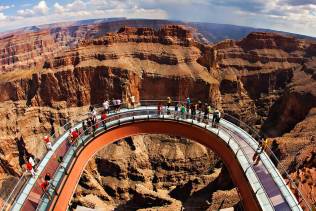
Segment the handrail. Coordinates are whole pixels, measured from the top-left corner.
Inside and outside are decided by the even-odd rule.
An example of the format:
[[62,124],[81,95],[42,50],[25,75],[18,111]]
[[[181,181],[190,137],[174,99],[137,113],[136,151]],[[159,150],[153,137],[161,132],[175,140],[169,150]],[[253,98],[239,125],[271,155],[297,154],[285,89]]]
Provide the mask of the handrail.
[[[297,186],[294,181],[293,181],[285,168],[281,163],[280,161],[270,147],[267,146],[266,148],[269,152],[269,154],[273,156],[273,157],[277,162],[277,163],[283,172],[284,174],[285,172],[286,177],[291,183],[291,184],[298,192],[300,196],[304,202],[304,204],[309,208],[307,209],[312,210],[312,208],[309,204],[301,191]],[[255,130],[255,129],[239,119],[238,119],[235,117],[226,113],[223,114],[225,115],[235,120],[236,120],[244,126],[249,129],[258,137],[260,136],[259,132]],[[269,159],[269,162],[274,166],[276,165]],[[241,124],[240,126],[242,127]],[[265,165],[264,162],[263,164]],[[291,193],[293,194],[292,191]]]
[[[125,116],[124,113],[131,113],[128,111],[126,111],[126,112],[115,115],[112,116],[107,119],[107,122],[118,119],[115,117],[117,116],[130,117],[130,115]],[[83,144],[87,141],[83,141],[81,137],[85,136],[85,131],[82,131],[81,133],[82,135],[77,139],[81,141],[77,141],[76,143],[79,143],[79,146],[76,146],[78,151],[79,149],[81,144]],[[257,176],[256,174],[255,174],[259,184],[260,184],[261,189],[260,187],[258,190],[263,189],[264,191],[264,188],[261,182]],[[186,112],[184,115],[185,115],[185,119],[190,119],[191,116],[192,115]],[[245,154],[246,154],[242,147],[238,144],[238,149],[241,149],[242,153]],[[270,204],[273,204],[270,199],[267,195],[265,191],[264,193],[268,199]],[[157,114],[157,109],[152,109],[154,110],[150,110],[155,114]],[[229,136],[230,138],[235,140],[235,138],[229,132]],[[164,115],[166,112],[167,111],[163,110],[161,115],[164,116]],[[132,116],[135,116],[135,111],[134,111],[130,112],[133,114]],[[251,163],[247,157],[248,156],[245,156],[249,164],[250,163]],[[68,164],[65,171],[68,171],[69,166]],[[254,173],[253,165],[250,166]],[[208,122],[206,125],[210,125],[209,119]],[[75,148],[73,148],[72,149],[75,153]],[[228,130],[222,129],[223,131],[227,131]],[[70,161],[67,163],[69,164],[72,162]],[[60,184],[60,182],[58,182],[58,187]],[[172,112],[171,112],[169,116],[172,115]],[[148,112],[147,110],[147,115],[149,115]],[[237,154],[238,152],[240,150],[237,150]],[[63,179],[59,180],[60,181],[63,181],[61,180]],[[100,123],[99,121],[98,125]],[[56,173],[58,171],[57,169]],[[45,197],[44,194],[43,197]],[[237,140],[236,142],[238,143]],[[41,201],[43,200],[42,198]],[[107,129],[109,129],[108,127]],[[87,130],[89,130],[88,128]],[[192,120],[193,122],[193,119]],[[228,143],[229,145],[229,142]]]
[[[72,119],[64,125],[60,127],[66,131],[64,133],[60,134],[59,133],[59,137],[65,134],[67,131],[65,127],[65,126],[70,125],[75,125],[82,121],[84,119],[78,120],[80,118],[76,118],[75,123],[74,123]],[[256,135],[258,135],[258,132],[256,131],[248,125],[235,117],[230,115],[226,113],[224,113],[224,115],[234,119],[235,120],[236,120],[243,125],[244,125],[253,132],[255,132]],[[152,102],[156,103],[161,101],[163,106],[167,101],[167,99],[165,100],[142,100],[138,103],[143,104],[144,104]],[[311,209],[305,198],[299,189],[294,182],[294,185],[298,191],[301,197],[309,208]],[[5,204],[3,205],[2,210],[6,210],[5,209],[10,199],[11,196],[11,199],[14,191],[12,191],[8,197]],[[53,134],[52,134],[51,138],[53,138],[53,145],[57,139],[56,138],[56,132]],[[173,99],[172,104],[177,103],[187,103],[184,101],[177,101],[174,100]],[[291,179],[286,171],[285,172],[291,183],[293,183],[292,179]],[[13,190],[15,190],[19,182],[23,179],[23,175],[22,175],[19,181]],[[100,104],[96,104],[93,106],[97,109],[99,108]],[[78,116],[82,117],[85,116],[90,113],[85,113]],[[127,104],[126,102],[122,102],[121,106],[126,106]],[[268,148],[272,153],[275,158],[279,161],[276,157],[275,155],[270,148]],[[14,200],[17,196],[16,194],[13,199],[10,200]],[[42,160],[38,163],[40,164]],[[270,159],[269,162],[271,162]],[[285,170],[283,169],[282,169],[283,171]]]
[[[27,175],[26,173],[23,173],[14,187],[6,199],[3,203],[1,207],[1,211],[5,211],[7,208],[8,204],[16,198],[19,194],[19,192],[16,193],[16,195],[14,195],[14,191],[16,191],[21,183]],[[61,119],[69,121],[67,122],[58,128],[58,130],[61,129],[65,130],[60,134],[59,135],[59,131],[55,131],[53,134],[49,135],[52,146],[54,146],[56,139],[57,138],[61,136],[65,133],[66,133],[72,124],[74,124],[72,119],[62,118],[53,118],[54,120],[58,119],[57,120]],[[39,156],[38,159],[40,160],[37,164],[38,167],[41,163],[46,154],[49,152],[46,147],[46,144],[45,147],[46,151]],[[79,114],[79,117],[83,117],[89,114],[89,112],[83,114]],[[97,108],[102,104],[94,104],[93,107]],[[77,120],[81,118],[77,118],[75,124],[82,121],[83,120]],[[26,182],[31,178],[26,178],[26,179],[25,183]],[[24,186],[23,184],[20,188],[20,191]],[[114,106],[112,105],[111,104],[109,108],[111,108]],[[41,144],[43,144],[42,140],[40,143]],[[125,105],[123,101],[122,105]],[[58,132],[59,136],[56,136]]]
[[[92,130],[89,128],[86,130],[81,132],[80,136],[74,141],[76,143],[76,147],[72,147],[68,150],[72,150],[74,154],[77,151],[81,149],[81,145],[85,144],[87,142],[82,139],[87,134],[84,132]],[[129,111],[122,113],[126,113],[127,114],[131,113],[133,115],[128,115],[126,116],[121,114],[115,114],[112,116],[108,117],[106,121],[107,123],[117,119],[117,117],[121,116],[125,117],[138,116],[136,115],[135,115],[135,111]],[[242,153],[246,155],[245,151],[244,150],[238,143],[235,138],[231,135],[231,132],[228,133],[230,139],[233,139],[238,145],[238,149],[241,149]],[[153,114],[157,114],[157,109],[147,110],[146,108],[147,115],[149,118],[150,113],[153,112]],[[193,120],[192,115],[187,112],[184,113],[185,118],[183,119],[192,119],[193,122]],[[70,166],[68,166],[72,163],[71,159],[68,163],[68,164],[64,170],[64,173],[68,171]],[[260,185],[261,189],[264,189],[263,185],[255,173],[255,176],[258,181]],[[167,111],[163,110],[162,109],[162,113],[158,115],[165,117],[164,116],[166,112]],[[266,192],[264,192],[269,201],[271,205],[273,204],[271,200],[268,196]],[[57,184],[57,187],[60,187],[60,182],[64,179],[60,179]],[[46,196],[43,193],[41,200],[39,201],[43,201]],[[211,124],[208,120],[206,125],[210,126]],[[245,156],[248,162],[249,163],[251,163],[248,158],[249,157]],[[57,174],[59,168],[65,168],[60,166],[59,166],[56,172]],[[229,130],[227,130],[222,128],[220,129],[226,132]],[[254,173],[253,165],[250,165],[250,166]],[[94,126],[100,124],[100,122],[99,122],[94,125]],[[170,116],[174,115],[171,111]],[[138,112],[142,112],[145,110],[141,110]],[[106,129],[110,129],[112,127],[110,127]],[[74,157],[70,158],[74,160]],[[90,138],[92,137],[88,137],[88,139]],[[56,176],[52,177],[55,178],[55,177]],[[115,124],[114,127],[116,126]]]
[[[225,131],[226,131],[227,134],[229,134],[230,138],[233,138],[239,146],[239,150],[240,148],[242,152],[246,155],[246,153],[243,148],[243,147],[240,146],[238,141],[236,141],[236,139],[231,135],[231,131],[228,130],[224,127],[220,126],[221,129]],[[261,187],[262,190],[264,188],[262,183],[260,179],[258,177],[256,173],[255,176],[259,182]],[[264,193],[268,199],[271,205],[272,204],[273,204],[270,197],[268,195],[264,190]],[[249,160],[248,156],[245,156],[246,160],[247,158],[248,163],[252,163],[253,162]],[[255,172],[254,167],[253,169],[253,164],[250,164],[250,168]],[[273,210],[275,210],[274,208],[273,206]]]

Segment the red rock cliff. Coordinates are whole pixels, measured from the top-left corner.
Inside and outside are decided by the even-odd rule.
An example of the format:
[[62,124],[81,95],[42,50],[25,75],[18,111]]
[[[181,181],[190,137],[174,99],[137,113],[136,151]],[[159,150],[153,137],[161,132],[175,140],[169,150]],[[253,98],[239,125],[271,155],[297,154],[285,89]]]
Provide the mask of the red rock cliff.
[[[3,38],[0,42],[0,46],[7,46],[3,53],[17,58],[2,62],[0,81],[0,104],[2,108],[0,126],[0,147],[3,152],[0,158],[4,164],[1,170],[3,177],[19,174],[18,159],[18,150],[14,140],[17,126],[25,137],[27,151],[36,154],[40,153],[35,143],[40,142],[39,137],[48,132],[59,123],[47,124],[47,116],[71,116],[91,103],[99,103],[106,98],[119,97],[126,99],[131,93],[138,99],[165,99],[168,95],[180,100],[189,95],[192,99],[202,99],[222,108],[227,112],[242,118],[248,123],[262,130],[271,137],[280,137],[287,133],[299,139],[309,140],[316,135],[313,127],[314,111],[316,99],[315,70],[316,64],[315,43],[300,40],[271,33],[253,33],[240,41],[227,40],[212,46],[199,43],[192,38],[192,33],[183,26],[166,26],[159,29],[124,27],[116,33],[99,34],[97,38],[83,33],[81,39],[71,40],[61,29],[54,38],[46,31]],[[292,161],[284,162],[291,172],[297,165],[292,156]],[[29,119],[35,120],[36,126],[23,127]],[[278,149],[287,153],[282,141],[279,141]],[[32,57],[33,49],[43,49]],[[26,37],[32,44],[22,44]],[[68,40],[67,45],[63,45],[61,40]],[[299,124],[303,132],[298,132]]]

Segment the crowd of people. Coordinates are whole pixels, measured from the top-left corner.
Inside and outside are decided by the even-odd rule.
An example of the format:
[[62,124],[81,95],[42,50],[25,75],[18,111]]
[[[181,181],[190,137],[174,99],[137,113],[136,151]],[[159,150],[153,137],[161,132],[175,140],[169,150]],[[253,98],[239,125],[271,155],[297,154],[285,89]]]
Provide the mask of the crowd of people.
[[[172,112],[170,107],[174,106],[174,113],[175,117],[180,118],[188,118],[196,120],[201,122],[210,123],[214,127],[218,127],[219,122],[221,118],[221,112],[217,109],[213,109],[211,105],[207,103],[202,103],[200,100],[196,101],[192,101],[189,96],[182,102],[177,101],[173,101],[171,97],[167,97],[166,102],[159,102],[157,108],[158,115],[164,114],[162,113],[165,112],[170,115]],[[105,100],[102,104],[103,109],[101,112],[100,119],[98,121],[96,108],[92,105],[89,107],[88,118],[82,122],[82,129],[80,130],[77,128],[71,128],[70,131],[68,141],[68,146],[76,145],[77,141],[81,134],[88,135],[92,134],[94,136],[99,125],[99,124],[106,129],[106,122],[108,115],[111,111],[117,112],[120,111],[122,104],[122,100],[118,99],[112,99],[111,104],[109,100]],[[265,149],[268,145],[268,142],[261,135],[258,140],[259,144],[253,156],[254,165],[258,164],[260,159],[260,155]],[[36,176],[36,162],[34,156],[28,155],[27,157],[26,168],[35,179]],[[47,191],[50,184],[51,186],[51,177],[48,171],[42,179],[40,186],[44,193],[49,197],[51,197]],[[48,150],[52,150],[52,143],[49,136],[44,136],[43,140]],[[131,107],[134,108],[137,104],[134,96],[129,96],[129,102]],[[63,161],[63,157],[58,155],[57,162],[61,164]]]
[[[201,101],[196,101],[194,104],[190,98],[188,96],[184,102],[179,102],[177,101],[173,103],[171,97],[167,97],[166,104],[166,112],[167,114],[171,114],[170,108],[173,104],[174,106],[174,115],[180,118],[191,118],[198,121],[202,121],[206,123],[207,123],[211,116],[212,113],[213,115],[212,122],[212,126],[215,127],[217,126],[220,120],[221,116],[221,112],[217,109],[213,110],[210,104],[206,103],[202,103]],[[158,109],[158,114],[162,114],[163,108],[163,107],[162,103],[159,103],[158,106],[157,111]]]

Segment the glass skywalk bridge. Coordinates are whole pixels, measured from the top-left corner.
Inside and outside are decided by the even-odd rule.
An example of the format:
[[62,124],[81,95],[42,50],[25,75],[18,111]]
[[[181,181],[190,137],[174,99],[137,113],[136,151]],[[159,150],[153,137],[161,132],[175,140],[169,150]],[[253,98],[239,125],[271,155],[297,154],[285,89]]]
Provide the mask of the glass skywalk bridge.
[[[53,149],[46,154],[41,161],[37,169],[37,176],[34,178],[29,178],[21,188],[16,188],[17,195],[7,202],[2,210],[24,210],[28,211],[35,210],[58,210],[67,208],[79,179],[75,177],[75,185],[69,194],[63,195],[68,182],[74,179],[70,177],[78,158],[88,145],[94,142],[94,140],[103,135],[114,131],[125,126],[136,124],[142,124],[159,123],[163,127],[163,122],[173,125],[181,125],[206,132],[224,143],[227,148],[237,162],[241,170],[243,175],[231,175],[234,182],[234,176],[236,178],[244,176],[252,193],[251,195],[241,195],[241,200],[245,208],[250,207],[247,202],[251,196],[256,202],[259,208],[263,210],[302,210],[302,204],[305,209],[309,209],[309,205],[303,200],[298,201],[289,188],[279,172],[265,152],[260,154],[260,158],[261,162],[256,166],[253,165],[252,157],[258,145],[257,141],[248,133],[240,127],[222,118],[217,128],[211,127],[211,120],[203,121],[199,121],[188,113],[181,115],[175,112],[172,107],[168,113],[164,110],[158,112],[156,104],[151,106],[142,106],[132,109],[122,109],[118,112],[109,114],[106,120],[106,125],[105,129],[99,121],[99,126],[96,130],[94,137],[92,133],[86,135],[85,131],[83,131],[74,145],[69,145],[67,140],[70,135],[70,128],[76,128],[82,131],[82,119],[75,124],[67,124],[64,128],[64,133],[55,138]],[[50,172],[53,177],[46,195],[39,187],[40,179],[44,176],[46,172]],[[56,161],[59,156],[63,156],[63,161],[60,163]],[[205,140],[204,145],[217,143],[208,143],[213,140]],[[243,189],[244,187],[238,185],[238,180],[237,189]],[[226,155],[219,155],[222,158]],[[80,175],[84,169],[81,169]],[[157,133],[162,132],[157,130]]]

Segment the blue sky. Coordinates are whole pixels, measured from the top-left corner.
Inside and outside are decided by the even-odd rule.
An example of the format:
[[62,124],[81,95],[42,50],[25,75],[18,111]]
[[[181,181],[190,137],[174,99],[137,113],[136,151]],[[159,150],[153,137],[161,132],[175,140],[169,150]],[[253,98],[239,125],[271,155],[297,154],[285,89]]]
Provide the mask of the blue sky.
[[44,24],[56,22],[95,18],[121,17],[134,18],[141,18],[168,19],[190,21],[196,21],[231,24],[279,30],[308,35],[316,37],[316,0],[15,0],[0,0],[0,31],[5,31],[15,29],[20,27]]

